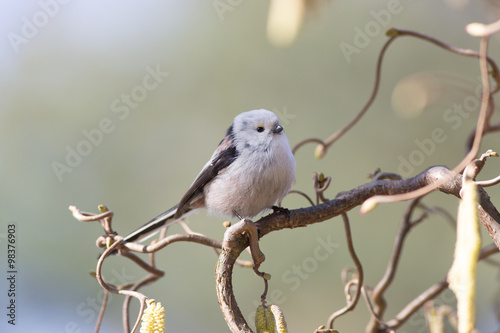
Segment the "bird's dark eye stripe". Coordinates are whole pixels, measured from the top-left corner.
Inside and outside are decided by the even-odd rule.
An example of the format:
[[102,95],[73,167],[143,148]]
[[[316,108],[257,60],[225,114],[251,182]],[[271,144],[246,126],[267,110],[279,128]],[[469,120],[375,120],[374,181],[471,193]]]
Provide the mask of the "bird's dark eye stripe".
[[258,126],[257,129],[258,132],[263,132],[264,131],[264,127],[262,126]]

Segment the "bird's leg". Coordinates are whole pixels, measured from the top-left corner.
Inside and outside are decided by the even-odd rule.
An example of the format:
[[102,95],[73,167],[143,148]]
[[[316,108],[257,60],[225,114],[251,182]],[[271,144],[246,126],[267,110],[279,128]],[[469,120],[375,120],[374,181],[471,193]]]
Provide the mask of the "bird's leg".
[[233,209],[233,213],[239,220],[243,220],[244,219],[240,216],[242,215],[240,215],[234,210]]

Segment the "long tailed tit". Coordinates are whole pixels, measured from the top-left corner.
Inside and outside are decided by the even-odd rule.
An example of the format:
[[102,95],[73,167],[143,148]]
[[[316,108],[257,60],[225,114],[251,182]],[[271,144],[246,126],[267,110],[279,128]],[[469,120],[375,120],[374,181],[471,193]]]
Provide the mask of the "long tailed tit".
[[224,138],[185,194],[177,205],[153,219],[126,237],[124,241],[132,241],[161,227],[172,224],[194,210],[201,208],[207,208],[209,213],[229,217],[251,218],[268,209],[281,200],[289,191],[295,179],[295,161],[288,142],[278,118],[273,112],[262,109],[242,113],[235,117]]

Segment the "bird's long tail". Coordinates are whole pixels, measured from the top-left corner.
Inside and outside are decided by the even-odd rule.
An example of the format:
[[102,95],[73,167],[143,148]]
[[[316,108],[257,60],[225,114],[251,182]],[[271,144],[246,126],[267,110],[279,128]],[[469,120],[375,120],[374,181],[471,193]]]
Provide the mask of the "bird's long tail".
[[178,206],[176,205],[165,212],[154,218],[136,230],[125,237],[124,240],[126,242],[131,242],[136,240],[146,235],[158,230],[163,227],[170,225],[176,222],[179,219],[174,219],[175,214]]

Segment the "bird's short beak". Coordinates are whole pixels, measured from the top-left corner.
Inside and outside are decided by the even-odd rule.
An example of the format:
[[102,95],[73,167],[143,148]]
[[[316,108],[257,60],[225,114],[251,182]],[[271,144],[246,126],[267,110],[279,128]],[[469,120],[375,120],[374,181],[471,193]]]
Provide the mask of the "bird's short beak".
[[273,131],[275,134],[279,134],[283,131],[283,127],[281,125],[277,125]]

